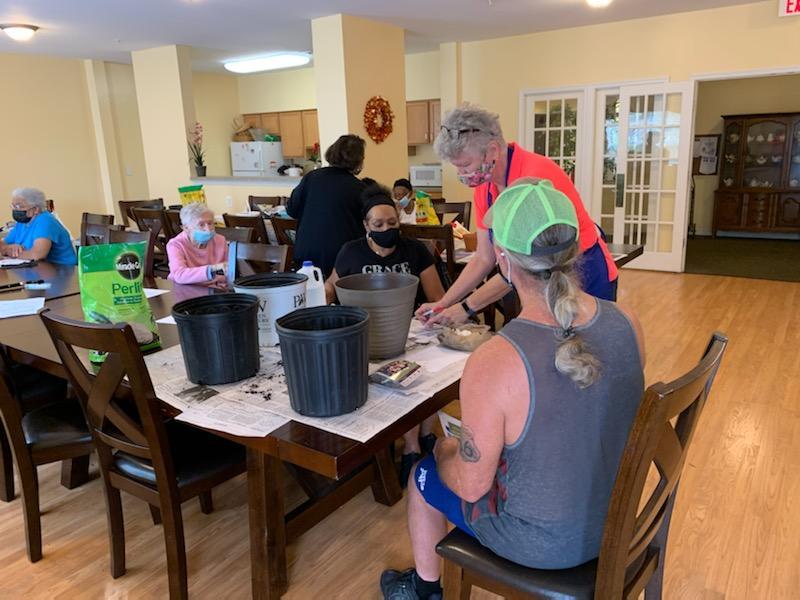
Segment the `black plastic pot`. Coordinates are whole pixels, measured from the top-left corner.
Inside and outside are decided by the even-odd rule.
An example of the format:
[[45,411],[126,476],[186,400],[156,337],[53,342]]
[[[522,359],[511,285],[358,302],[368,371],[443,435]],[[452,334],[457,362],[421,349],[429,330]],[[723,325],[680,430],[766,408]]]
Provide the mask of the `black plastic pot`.
[[173,305],[172,315],[176,322],[188,378],[192,382],[198,384],[221,384],[235,382],[255,375],[259,370],[258,317],[258,300],[254,295],[228,293],[198,297]]
[[367,399],[368,383],[368,312],[357,307],[323,306],[297,310],[278,319],[276,323],[291,405],[294,410],[303,415],[317,417],[329,417],[351,412],[363,405]]

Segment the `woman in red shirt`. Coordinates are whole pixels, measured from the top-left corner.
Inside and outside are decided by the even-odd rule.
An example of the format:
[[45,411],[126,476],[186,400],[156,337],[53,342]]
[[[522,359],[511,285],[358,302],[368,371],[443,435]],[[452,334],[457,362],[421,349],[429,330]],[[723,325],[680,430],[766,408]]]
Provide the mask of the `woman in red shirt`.
[[505,142],[497,115],[475,106],[464,104],[448,113],[443,120],[441,130],[434,144],[438,156],[456,166],[461,182],[475,189],[473,201],[478,231],[478,244],[476,253],[450,288],[439,302],[424,304],[417,310],[417,316],[430,323],[456,323],[464,321],[484,307],[501,298],[509,292],[509,285],[498,274],[476,290],[496,265],[490,230],[483,224],[483,217],[501,191],[520,178],[547,179],[571,200],[578,216],[579,228],[579,246],[583,256],[580,275],[583,290],[594,296],[608,300],[616,300],[617,269],[596,225],[588,214],[573,183],[560,167],[548,158],[528,151],[513,142]]

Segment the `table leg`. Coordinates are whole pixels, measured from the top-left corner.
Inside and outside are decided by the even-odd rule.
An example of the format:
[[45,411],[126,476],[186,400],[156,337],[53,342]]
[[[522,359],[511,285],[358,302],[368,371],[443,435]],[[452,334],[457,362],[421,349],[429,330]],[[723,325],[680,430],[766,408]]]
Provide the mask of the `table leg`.
[[248,447],[247,452],[248,501],[249,509],[252,596],[254,600],[276,600],[288,589],[288,581],[286,559],[286,533],[284,515],[284,502],[280,460]]
[[376,502],[391,506],[398,502],[402,497],[402,492],[395,467],[390,454],[388,447],[378,452],[372,460],[374,472],[374,479],[372,485],[373,496]]

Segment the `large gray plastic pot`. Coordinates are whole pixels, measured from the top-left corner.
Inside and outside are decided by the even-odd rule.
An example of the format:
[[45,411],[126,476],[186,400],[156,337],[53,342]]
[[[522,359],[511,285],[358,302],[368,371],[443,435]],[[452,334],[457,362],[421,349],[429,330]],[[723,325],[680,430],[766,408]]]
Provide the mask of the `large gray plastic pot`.
[[336,294],[341,304],[347,306],[357,306],[366,309],[370,315],[369,326],[369,359],[382,359],[394,357],[403,352],[407,341],[419,280],[416,276],[397,273],[350,274],[339,279],[335,283]]
[[366,402],[368,390],[368,312],[356,307],[334,306],[324,306],[297,310],[277,319],[276,324],[291,406],[295,411],[306,416],[321,417],[334,416],[354,411]]

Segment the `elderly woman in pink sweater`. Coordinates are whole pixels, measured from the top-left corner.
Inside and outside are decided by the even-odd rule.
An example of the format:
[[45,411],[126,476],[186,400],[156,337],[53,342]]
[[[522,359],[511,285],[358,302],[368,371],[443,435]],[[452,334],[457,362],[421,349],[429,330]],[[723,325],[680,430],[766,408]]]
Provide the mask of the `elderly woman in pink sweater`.
[[227,288],[227,261],[228,251],[226,239],[221,235],[215,234],[214,223],[214,213],[204,203],[195,203],[182,207],[180,214],[183,231],[167,243],[167,250],[170,270],[169,279],[179,284],[205,285],[220,288]]

